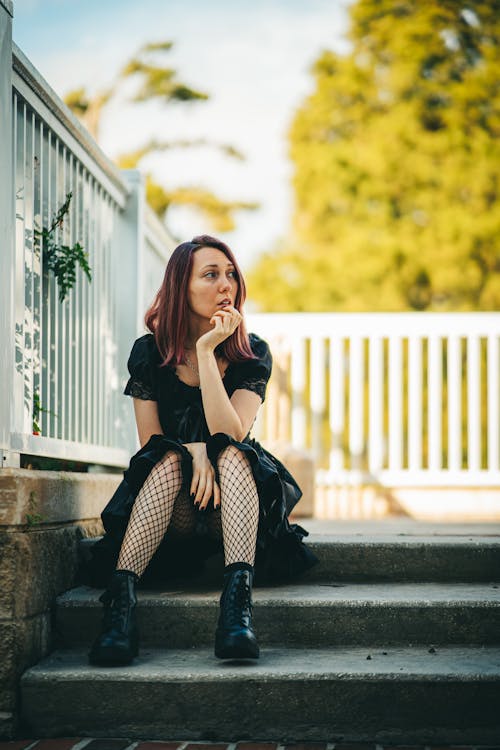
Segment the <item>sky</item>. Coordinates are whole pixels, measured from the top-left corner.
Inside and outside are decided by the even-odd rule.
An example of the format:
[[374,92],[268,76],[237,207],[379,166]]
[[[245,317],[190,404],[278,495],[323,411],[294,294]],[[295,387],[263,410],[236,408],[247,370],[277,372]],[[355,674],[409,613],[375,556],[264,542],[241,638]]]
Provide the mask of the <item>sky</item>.
[[[347,52],[348,0],[123,0],[14,0],[13,39],[59,96],[84,85],[92,94],[113,82],[123,64],[147,42],[168,40],[175,43],[165,59],[184,83],[211,96],[207,102],[161,105],[154,102],[132,106],[126,99],[134,91],[133,81],[125,83],[107,110],[98,142],[109,157],[132,150],[152,138],[170,139],[203,138],[216,143],[231,144],[246,156],[243,162],[223,156],[219,150],[207,147],[172,151],[143,160],[141,166],[168,188],[195,186],[207,188],[224,199],[259,202],[260,210],[236,213],[237,230],[217,235],[231,246],[244,270],[250,267],[261,252],[272,250],[288,233],[293,208],[292,165],[288,157],[287,134],[295,112],[314,87],[310,67],[324,49],[331,49],[341,54]],[[200,233],[216,233],[205,221],[188,208],[175,208],[168,211],[168,226],[179,242]]]

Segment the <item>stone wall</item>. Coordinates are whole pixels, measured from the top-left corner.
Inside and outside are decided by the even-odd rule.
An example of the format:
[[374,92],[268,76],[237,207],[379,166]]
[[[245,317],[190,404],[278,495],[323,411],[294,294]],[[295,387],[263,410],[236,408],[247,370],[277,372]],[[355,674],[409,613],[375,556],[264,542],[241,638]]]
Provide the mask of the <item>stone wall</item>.
[[121,474],[93,474],[21,469],[1,469],[0,475],[0,737],[9,738],[14,736],[17,727],[19,706],[18,687],[20,676],[27,667],[37,662],[54,647],[57,636],[52,624],[52,612],[57,595],[75,585],[78,579],[78,545],[81,538],[102,534],[100,512],[122,478]]

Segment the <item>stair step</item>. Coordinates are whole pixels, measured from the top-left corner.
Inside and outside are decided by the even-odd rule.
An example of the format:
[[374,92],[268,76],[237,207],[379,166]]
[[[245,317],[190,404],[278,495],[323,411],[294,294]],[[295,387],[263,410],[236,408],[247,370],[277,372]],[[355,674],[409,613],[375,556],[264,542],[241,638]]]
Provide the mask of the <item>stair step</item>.
[[430,653],[427,648],[361,648],[337,647],[319,650],[263,648],[259,662],[219,662],[208,648],[185,650],[157,650],[145,648],[130,667],[104,668],[88,666],[85,651],[57,651],[24,674],[21,684],[24,722],[33,736],[81,736],[223,740],[278,740],[282,742],[325,740],[425,743],[494,744],[500,735],[500,648],[447,646]]
[[475,582],[500,580],[500,536],[411,536],[388,534],[371,535],[346,535],[311,535],[311,546],[322,562],[306,573],[304,580],[314,580],[390,582],[395,581]]
[[[407,583],[403,584],[325,584],[311,583],[254,589],[254,626],[262,643],[295,647],[377,644],[381,645],[412,644],[500,644],[500,586],[494,583],[468,584]],[[158,591],[139,590],[137,611],[142,642],[150,646],[184,648],[211,644],[218,614],[220,590],[208,590],[184,587]],[[57,601],[57,628],[60,646],[66,647],[88,644],[99,630],[102,613],[98,590],[83,586],[62,594]]]
[[[323,582],[362,581],[384,582],[397,581],[430,581],[443,582],[450,581],[471,582],[500,580],[500,536],[454,535],[368,534],[350,534],[326,535],[314,533],[305,540],[320,559],[320,564],[306,572],[302,580]],[[223,566],[222,556],[218,555],[208,561],[206,572],[198,579],[201,584],[220,583]],[[86,560],[96,539],[82,539],[80,548],[82,561]]]

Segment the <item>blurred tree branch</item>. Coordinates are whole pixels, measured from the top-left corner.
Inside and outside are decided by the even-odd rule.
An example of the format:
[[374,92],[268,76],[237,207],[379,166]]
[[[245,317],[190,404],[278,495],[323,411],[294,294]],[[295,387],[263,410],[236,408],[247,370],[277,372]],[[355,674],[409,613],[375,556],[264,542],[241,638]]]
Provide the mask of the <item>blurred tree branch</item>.
[[[118,93],[123,81],[127,79],[137,79],[138,86],[130,101],[140,104],[147,101],[158,100],[168,104],[175,102],[197,102],[209,100],[207,93],[193,89],[178,79],[176,70],[163,64],[163,55],[172,49],[173,41],[151,42],[143,46],[134,57],[127,61],[112,84],[92,97],[83,86],[67,93],[63,100],[98,142],[101,120],[107,106]],[[147,197],[156,213],[164,220],[169,206],[190,204],[200,212],[217,231],[229,231],[235,228],[234,214],[237,210],[256,210],[260,206],[257,202],[225,201],[206,189],[194,187],[184,187],[168,190],[147,174]],[[206,146],[217,150],[227,157],[243,161],[245,156],[231,144],[217,144],[202,138],[165,141],[151,139],[138,148],[120,155],[116,160],[121,168],[137,168],[146,156],[172,149],[185,149]]]

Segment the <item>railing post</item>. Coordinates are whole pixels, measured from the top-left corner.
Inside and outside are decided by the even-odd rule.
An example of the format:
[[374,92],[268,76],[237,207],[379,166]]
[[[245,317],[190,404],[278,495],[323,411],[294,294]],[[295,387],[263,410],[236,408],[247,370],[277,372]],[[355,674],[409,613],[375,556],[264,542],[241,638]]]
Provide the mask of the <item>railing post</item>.
[[[125,209],[121,216],[119,236],[119,241],[114,246],[119,255],[118,262],[115,267],[119,269],[119,279],[116,280],[122,291],[118,298],[117,320],[118,324],[116,332],[118,371],[120,381],[125,382],[128,376],[126,365],[132,342],[143,329],[144,266],[145,258],[144,240],[145,234],[144,218],[145,192],[144,178],[138,170],[123,170],[121,173],[130,190]],[[136,449],[135,430],[130,436],[129,450],[134,453]]]
[[11,0],[0,0],[0,140],[4,147],[0,148],[0,244],[1,262],[0,285],[0,344],[2,352],[0,359],[0,380],[2,391],[0,402],[0,466],[19,466],[20,455],[11,451],[10,439],[13,423],[14,370],[15,366],[15,326],[14,303],[15,263],[15,225],[13,183],[12,114],[12,28],[13,4]]
[[[120,274],[126,274],[119,279],[124,285],[125,294],[121,296],[123,303],[123,324],[119,332],[127,336],[127,348],[130,343],[130,334],[143,330],[143,312],[142,308],[144,277],[144,239],[145,235],[144,218],[145,192],[144,178],[139,170],[122,170],[121,173],[130,190],[125,211],[122,216],[123,224],[122,241],[120,245],[120,255],[124,262]],[[162,283],[160,278],[158,286]]]

